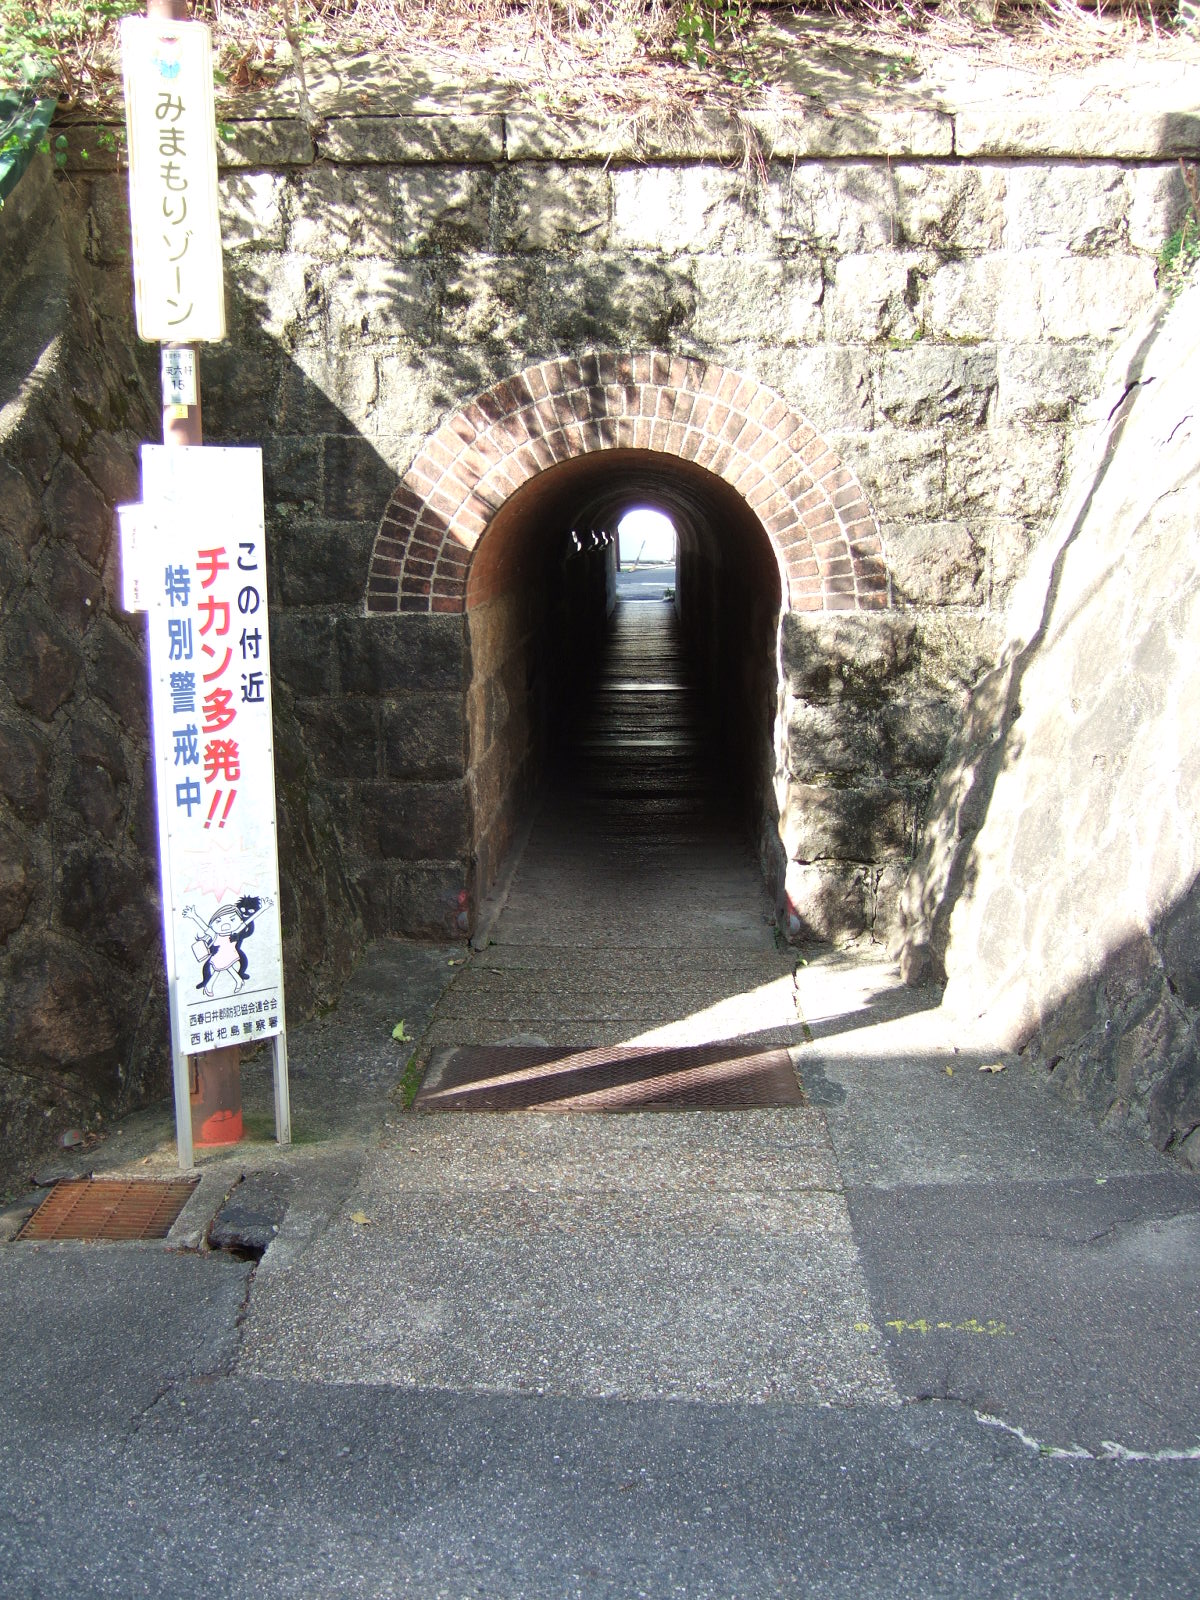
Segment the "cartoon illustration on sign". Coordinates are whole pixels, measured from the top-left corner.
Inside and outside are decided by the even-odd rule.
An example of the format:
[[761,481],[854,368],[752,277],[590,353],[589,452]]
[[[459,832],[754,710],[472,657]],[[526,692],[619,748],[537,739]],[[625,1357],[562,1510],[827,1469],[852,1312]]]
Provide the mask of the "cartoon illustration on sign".
[[183,907],[182,914],[190,919],[199,932],[191,947],[193,955],[202,965],[201,982],[195,986],[212,999],[214,982],[222,973],[228,973],[233,980],[232,995],[240,992],[249,977],[248,958],[243,943],[254,931],[254,917],[273,904],[270,899],[245,894],[233,904],[221,906],[206,923],[191,905]]

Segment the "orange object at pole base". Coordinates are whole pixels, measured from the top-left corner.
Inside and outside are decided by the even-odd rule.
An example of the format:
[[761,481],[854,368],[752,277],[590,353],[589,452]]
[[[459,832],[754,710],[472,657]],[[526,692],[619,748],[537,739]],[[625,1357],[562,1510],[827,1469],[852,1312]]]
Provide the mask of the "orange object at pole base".
[[244,1137],[240,1079],[240,1047],[232,1046],[192,1057],[193,1085],[191,1097],[191,1116],[194,1145],[200,1149],[237,1143]]
[[194,1145],[198,1148],[208,1148],[231,1145],[242,1141],[244,1137],[243,1115],[240,1109],[235,1111],[220,1111],[207,1118],[198,1128],[194,1128]]

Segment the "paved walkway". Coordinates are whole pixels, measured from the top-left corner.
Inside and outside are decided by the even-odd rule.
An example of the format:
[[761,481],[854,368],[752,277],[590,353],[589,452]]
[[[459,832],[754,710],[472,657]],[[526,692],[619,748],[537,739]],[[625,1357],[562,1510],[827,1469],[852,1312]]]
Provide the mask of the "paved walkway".
[[599,680],[528,839],[499,917],[479,954],[439,1010],[427,1048],[537,1036],[552,1044],[691,1043],[734,1037],[792,1044],[802,1037],[794,1002],[792,955],[776,946],[772,912],[754,856],[734,810],[720,751],[711,749],[685,666],[674,607],[659,600],[621,603],[614,616]]
[[[495,1391],[689,1399],[893,1400],[853,1248],[849,1216],[820,1113],[796,1107],[746,1112],[395,1117],[362,1177],[362,1209],[372,1226],[332,1230],[286,1275],[260,1274],[246,1340],[253,1370]],[[804,1031],[796,1006],[793,955],[778,948],[760,874],[733,810],[682,660],[676,612],[659,598],[618,604],[598,685],[532,831],[493,933],[441,1002],[422,1048],[432,1087],[455,1045],[678,1045],[721,1041],[799,1045]],[[325,1300],[320,1317],[292,1315],[300,1277]]]
[[[296,1146],[280,1152],[265,1137],[206,1162],[170,1248],[0,1246],[0,1589],[7,1594],[559,1596],[1190,1596],[1200,1564],[1200,1184],[1141,1144],[1095,1130],[1022,1065],[956,1050],[930,992],[911,992],[869,951],[810,960],[776,948],[754,863],[705,773],[663,608],[627,608],[576,765],[540,816],[483,950],[381,943],[367,953],[337,1010],[291,1038]],[[395,1096],[408,1048],[391,1037],[400,1017],[426,1057],[457,1044],[537,1037],[557,1044],[736,1038],[788,1045],[809,1104],[744,1112],[413,1114]],[[131,1120],[87,1159],[99,1169],[170,1170],[167,1124],[156,1114]],[[215,1214],[270,1244],[259,1264],[197,1249]],[[250,1126],[268,1127],[269,1071],[245,1070]]]
[[[530,836],[492,934],[442,997],[421,1045],[432,1088],[453,1046],[506,1043],[570,1046],[738,1041],[789,1045],[813,1105],[760,1111],[602,1114],[390,1114],[348,1209],[290,1263],[280,1252],[260,1269],[245,1333],[243,1365],[256,1373],[487,1392],[698,1400],[893,1405],[912,1392],[960,1396],[1059,1447],[1156,1449],[1200,1446],[1200,1401],[1174,1412],[1163,1371],[1190,1367],[1196,1328],[1172,1325],[1167,1309],[1200,1264],[1198,1186],[1141,1146],[1109,1141],[1055,1104],[1016,1062],[989,1074],[945,1037],[931,994],[912,994],[879,959],[830,955],[807,966],[777,945],[757,866],[734,816],[687,680],[672,607],[658,602],[619,607],[596,694]],[[1122,1348],[1127,1360],[1099,1394],[1075,1379],[1080,1345],[1103,1365]],[[1043,1250],[1012,1254],[1013,1232],[1032,1228]],[[1120,1258],[1084,1243],[1092,1238],[1127,1241]]]

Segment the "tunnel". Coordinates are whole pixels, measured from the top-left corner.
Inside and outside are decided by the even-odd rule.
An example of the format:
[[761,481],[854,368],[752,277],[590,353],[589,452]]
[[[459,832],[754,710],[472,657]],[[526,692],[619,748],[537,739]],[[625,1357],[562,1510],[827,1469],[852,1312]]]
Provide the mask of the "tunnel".
[[[782,579],[776,554],[759,520],[731,486],[696,463],[651,450],[612,449],[588,452],[545,469],[512,493],[495,513],[474,551],[466,582],[466,618],[470,665],[467,689],[468,799],[472,840],[470,898],[473,923],[546,785],[578,782],[578,738],[607,655],[619,647],[629,675],[629,650],[636,652],[652,688],[654,657],[678,659],[704,740],[698,755],[708,771],[710,786],[754,843],[769,886],[775,890],[783,869],[776,800],[776,731],[780,708],[778,640]],[[673,523],[677,540],[675,593],[641,616],[635,633],[614,641],[630,603],[616,596],[617,528],[635,507],[657,510]],[[662,740],[638,739],[629,721],[651,698],[625,697],[623,757],[650,762]]]
[[[896,617],[881,533],[863,486],[827,438],[756,377],[702,361],[650,351],[543,360],[492,385],[446,417],[420,448],[383,508],[363,596],[364,621],[410,618],[414,640],[424,627],[463,657],[449,669],[462,684],[459,772],[440,795],[398,782],[389,798],[388,847],[399,860],[419,858],[457,932],[471,927],[514,844],[602,658],[611,598],[606,550],[624,512],[641,505],[668,515],[679,538],[673,617],[712,738],[712,762],[753,841],[771,899],[791,937],[854,939],[892,915],[920,787],[928,778],[928,748],[906,735],[897,760],[879,708],[902,679],[920,670],[911,625]],[[402,934],[432,925],[419,887],[384,865],[376,878],[394,899],[388,927]],[[905,728],[923,717],[924,697],[896,711]],[[444,841],[452,850],[427,862],[427,845]]]

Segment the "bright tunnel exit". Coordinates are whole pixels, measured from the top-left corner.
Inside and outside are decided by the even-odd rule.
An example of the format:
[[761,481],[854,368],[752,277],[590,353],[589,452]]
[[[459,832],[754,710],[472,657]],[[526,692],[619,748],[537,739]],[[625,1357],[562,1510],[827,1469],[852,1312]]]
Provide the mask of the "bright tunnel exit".
[[617,594],[623,600],[660,599],[674,594],[677,543],[676,528],[670,517],[657,509],[642,506],[626,512],[617,523]]
[[674,566],[676,557],[676,530],[671,518],[661,511],[642,506],[625,513],[618,523],[618,551],[621,568],[641,565]]

